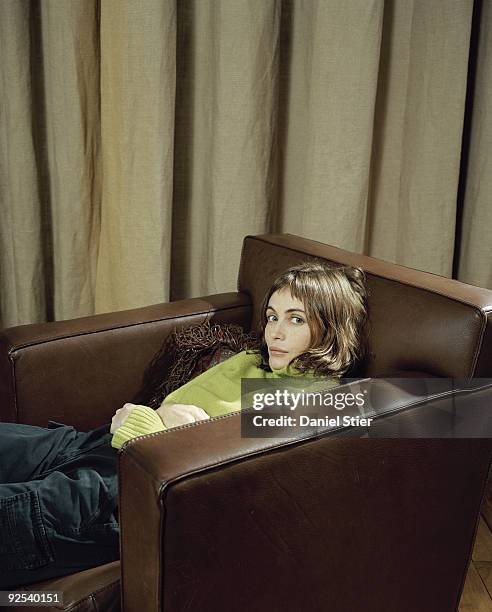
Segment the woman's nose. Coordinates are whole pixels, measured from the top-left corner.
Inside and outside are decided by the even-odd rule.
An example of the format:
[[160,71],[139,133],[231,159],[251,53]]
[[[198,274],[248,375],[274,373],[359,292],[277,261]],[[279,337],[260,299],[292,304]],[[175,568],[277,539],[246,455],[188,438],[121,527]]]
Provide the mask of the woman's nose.
[[273,336],[275,338],[283,339],[285,336],[285,332],[282,324],[278,323],[275,327],[274,329]]

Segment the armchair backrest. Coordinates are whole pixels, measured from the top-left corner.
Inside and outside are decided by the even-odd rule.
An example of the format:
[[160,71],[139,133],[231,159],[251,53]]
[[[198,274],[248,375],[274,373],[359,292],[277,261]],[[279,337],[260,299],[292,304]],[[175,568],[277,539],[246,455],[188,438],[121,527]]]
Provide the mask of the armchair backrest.
[[335,264],[358,266],[366,272],[369,292],[369,307],[370,329],[369,354],[361,374],[369,376],[390,376],[406,372],[437,376],[463,378],[492,376],[492,291],[429,273],[419,271],[288,234],[246,236],[243,245],[237,290],[249,294],[253,303],[253,328],[258,324],[259,307],[263,296],[277,275],[288,267],[309,259],[319,258]]

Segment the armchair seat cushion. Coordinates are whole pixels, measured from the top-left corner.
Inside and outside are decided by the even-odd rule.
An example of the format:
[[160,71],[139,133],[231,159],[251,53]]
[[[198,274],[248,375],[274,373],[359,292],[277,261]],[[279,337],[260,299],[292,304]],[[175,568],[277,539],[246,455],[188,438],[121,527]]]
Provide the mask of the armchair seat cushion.
[[120,561],[110,563],[62,577],[55,578],[17,589],[17,591],[29,592],[36,591],[63,591],[63,603],[55,604],[50,607],[29,607],[33,611],[38,610],[46,612],[64,611],[77,612],[94,612],[98,611],[111,612],[119,612],[121,608],[120,583]]

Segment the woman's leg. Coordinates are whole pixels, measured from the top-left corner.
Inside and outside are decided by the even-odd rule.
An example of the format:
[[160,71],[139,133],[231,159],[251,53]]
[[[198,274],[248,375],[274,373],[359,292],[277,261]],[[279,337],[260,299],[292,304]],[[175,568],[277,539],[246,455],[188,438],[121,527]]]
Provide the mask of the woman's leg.
[[22,482],[30,480],[51,469],[59,463],[98,444],[100,437],[109,431],[109,425],[87,432],[78,432],[74,427],[53,423],[47,428],[15,423],[0,423],[0,483]]
[[[43,471],[37,468],[37,477],[28,482],[13,482],[0,484],[0,587],[14,587],[72,573],[118,559],[119,553],[118,525],[116,516],[117,494],[117,452],[110,445],[111,437],[108,426],[87,433],[75,432],[76,436],[65,434],[71,440],[70,444],[60,443],[54,460],[48,461],[44,459],[39,464],[45,467],[51,462],[51,467]],[[53,454],[51,448],[48,453],[38,455],[45,457]]]

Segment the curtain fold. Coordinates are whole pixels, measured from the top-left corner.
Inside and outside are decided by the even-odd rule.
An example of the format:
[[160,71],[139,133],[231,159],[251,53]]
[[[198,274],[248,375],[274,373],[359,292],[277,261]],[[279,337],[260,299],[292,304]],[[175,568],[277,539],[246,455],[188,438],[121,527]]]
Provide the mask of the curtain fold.
[[288,81],[283,170],[281,178],[283,195],[279,231],[293,233],[362,253],[365,239],[371,150],[384,3],[379,0],[356,2],[314,0],[289,3],[292,32]]
[[446,276],[492,288],[492,111],[492,8],[482,1],[366,0],[126,0],[3,0],[0,4],[1,101],[0,116],[0,326],[82,316],[235,289],[242,238],[249,233],[288,232]]
[[490,2],[483,2],[482,6],[478,44],[477,72],[474,96],[470,145],[463,215],[463,225],[458,274],[458,278],[464,282],[485,287],[492,288],[492,60],[492,7]]
[[36,322],[44,320],[49,312],[45,298],[45,283],[49,284],[49,272],[43,258],[43,246],[50,238],[44,230],[39,194],[39,187],[34,136],[31,129],[31,110],[33,103],[33,88],[31,74],[31,54],[32,50],[30,30],[29,3],[12,0],[0,4],[0,55],[2,59],[0,103],[0,325],[4,326],[20,322]]
[[130,308],[168,300],[169,290],[173,179],[175,87],[176,3],[148,0],[144,3],[118,0],[105,0],[101,5],[101,125],[103,177],[101,223],[97,272],[95,310],[101,312]]
[[453,260],[457,195],[467,77],[467,68],[473,3],[469,2],[423,2],[419,0],[398,0],[387,5],[388,12],[383,43],[380,88],[376,114],[371,199],[371,227],[368,243],[368,253],[377,257],[446,276],[451,276]]
[[93,313],[96,268],[100,222],[101,190],[99,88],[99,57],[97,11],[97,3],[91,0],[85,3],[75,2],[40,3],[38,14],[31,14],[31,26],[39,27],[41,58],[36,67],[41,72],[36,78],[41,79],[38,91],[39,98],[32,106],[44,110],[44,143],[40,137],[37,145],[39,150],[46,148],[45,167],[38,170],[47,174],[42,183],[42,208],[46,210],[44,232],[52,239],[48,265],[53,277],[53,315],[55,319],[64,319]]
[[235,289],[242,238],[247,234],[268,231],[270,209],[276,184],[274,156],[275,152],[280,14],[281,3],[277,0],[253,0],[249,2],[234,0],[192,2],[183,0],[178,5],[180,24],[178,47],[178,71],[180,83],[176,104],[176,161],[173,228],[173,299],[216,293]]

